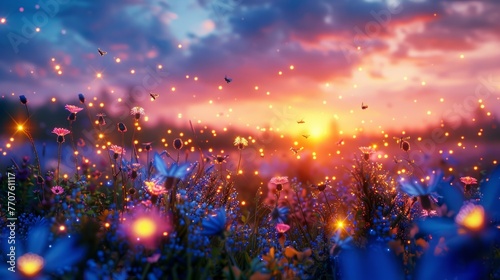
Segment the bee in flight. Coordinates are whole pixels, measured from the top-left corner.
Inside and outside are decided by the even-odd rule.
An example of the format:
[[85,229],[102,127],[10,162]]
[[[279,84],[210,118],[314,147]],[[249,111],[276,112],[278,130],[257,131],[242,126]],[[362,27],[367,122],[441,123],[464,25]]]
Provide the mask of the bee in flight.
[[107,52],[102,50],[99,48],[98,47],[98,51],[101,56],[105,56],[103,55],[107,54]]
[[298,121],[297,120],[297,124],[303,124],[306,122],[302,119]]
[[300,148],[295,148],[291,147],[290,149],[294,154],[295,155],[296,155],[305,148],[302,147]]
[[225,79],[226,83],[230,83],[233,79],[228,77],[227,76],[226,74],[224,78],[224,81]]
[[408,141],[406,141],[410,139],[410,137],[406,137],[400,136],[402,137],[394,137],[392,138],[398,142],[400,146],[400,149],[404,150],[406,153],[409,149],[410,151],[410,145]]
[[338,146],[342,145],[344,142],[343,138],[342,140],[341,138],[337,143]]
[[363,101],[362,104],[361,108],[364,110],[368,108],[368,105],[364,105]]
[[159,94],[154,93],[150,93],[151,99],[153,100],[157,100],[155,99],[159,97]]
[[309,134],[306,134],[302,135],[303,137],[307,139],[310,135]]

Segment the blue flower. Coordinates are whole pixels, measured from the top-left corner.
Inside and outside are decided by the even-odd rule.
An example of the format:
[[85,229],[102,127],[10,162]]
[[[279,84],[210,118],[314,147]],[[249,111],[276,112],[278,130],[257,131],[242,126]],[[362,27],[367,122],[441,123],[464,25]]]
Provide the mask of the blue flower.
[[423,208],[427,210],[431,210],[431,201],[430,197],[435,193],[442,182],[443,174],[441,171],[439,171],[433,174],[427,187],[423,185],[417,181],[407,181],[403,180],[399,189],[411,197],[420,197],[420,202]]
[[[26,244],[16,243],[15,246],[4,243],[4,252],[7,252],[8,260],[0,265],[0,279],[9,279],[13,280],[30,278],[37,279],[49,279],[55,274],[59,274],[65,269],[73,267],[85,256],[85,251],[83,248],[74,246],[74,239],[66,238],[57,239],[53,245],[48,244],[50,236],[50,230],[48,225],[33,227],[30,231]],[[8,254],[13,252],[16,260],[9,264],[12,258]]]
[[202,225],[203,229],[201,233],[203,235],[212,236],[217,235],[221,235],[224,233],[226,226],[227,219],[226,217],[226,213],[224,208],[220,208],[216,213],[215,215],[209,216],[205,218],[202,222]]
[[288,218],[289,210],[287,207],[283,206],[278,206],[273,209],[270,215],[270,220],[271,222],[282,223],[286,223]]
[[[433,236],[427,253],[421,261],[420,278],[424,279],[439,274],[444,278],[477,279],[487,278],[489,273],[495,266],[494,262],[484,261],[485,257],[490,257],[494,252],[494,243],[498,244],[500,237],[499,225],[500,211],[499,201],[500,193],[500,168],[497,168],[481,186],[483,190],[483,197],[478,201],[468,201],[464,203],[461,191],[455,188],[445,188],[444,201],[450,214],[455,213],[450,217],[446,216],[429,219],[420,222],[419,227],[422,233],[429,234]],[[437,257],[432,252],[441,251]],[[451,265],[457,263],[463,264],[459,266]],[[452,267],[457,269],[448,269]]]
[[158,153],[155,153],[154,158],[154,165],[157,172],[156,179],[161,183],[169,178],[182,179],[185,177],[189,170],[189,163],[180,164],[174,163],[168,168],[166,164]]

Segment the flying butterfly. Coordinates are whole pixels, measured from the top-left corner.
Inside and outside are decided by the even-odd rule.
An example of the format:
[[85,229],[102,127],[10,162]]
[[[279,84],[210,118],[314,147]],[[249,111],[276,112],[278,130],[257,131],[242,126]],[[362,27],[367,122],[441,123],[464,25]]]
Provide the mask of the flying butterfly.
[[305,135],[301,135],[305,138],[308,139],[308,137],[311,135],[307,134],[303,134]]
[[153,93],[150,92],[151,99],[154,101],[155,100],[157,100],[155,99],[159,97],[159,94]]
[[410,145],[408,141],[406,141],[410,139],[410,137],[406,137],[400,136],[402,137],[394,137],[392,138],[398,142],[396,143],[399,143],[401,149],[407,152],[409,149],[410,151]]
[[103,55],[107,54],[107,52],[102,50],[99,48],[98,47],[98,51],[101,56],[105,56]]
[[228,77],[227,76],[226,74],[224,78],[224,81],[225,79],[226,83],[228,83],[232,82],[233,79]]
[[297,124],[303,124],[306,122],[302,119],[298,121],[297,120]]
[[300,148],[295,148],[291,147],[290,149],[294,154],[295,155],[296,155],[305,148],[302,147]]
[[364,110],[368,108],[368,105],[364,105],[363,101],[362,104],[361,108]]

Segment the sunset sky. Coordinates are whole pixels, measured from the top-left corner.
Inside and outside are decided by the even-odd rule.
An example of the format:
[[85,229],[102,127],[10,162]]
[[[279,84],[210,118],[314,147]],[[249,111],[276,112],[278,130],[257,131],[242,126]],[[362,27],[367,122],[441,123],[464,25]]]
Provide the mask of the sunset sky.
[[[88,0],[44,0],[37,3],[30,1],[3,1],[0,6],[0,94],[3,100],[18,102],[19,95],[24,94],[41,115],[47,103],[78,104],[77,93],[83,93],[97,108],[102,101],[108,117],[119,117],[134,106],[144,106],[150,127],[160,120],[188,129],[190,120],[199,127],[206,125],[220,129],[248,131],[248,135],[269,130],[285,136],[309,135],[311,143],[367,133],[378,135],[385,132],[438,127],[442,123],[449,123],[453,129],[473,120],[473,112],[480,111],[487,117],[498,117],[500,102],[500,1],[419,1],[303,0],[256,1],[236,0],[163,1],[155,0],[94,1]],[[103,57],[99,55],[97,48],[107,52]],[[159,95],[153,102],[150,92]],[[225,75],[233,80],[229,83],[224,82]]]

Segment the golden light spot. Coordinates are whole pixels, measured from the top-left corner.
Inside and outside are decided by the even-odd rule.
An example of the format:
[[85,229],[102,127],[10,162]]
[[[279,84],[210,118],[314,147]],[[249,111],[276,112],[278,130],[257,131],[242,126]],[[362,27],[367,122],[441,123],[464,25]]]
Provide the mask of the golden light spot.
[[218,87],[219,90],[222,90],[223,87],[220,85]]
[[55,68],[55,70],[60,70],[61,66],[60,68],[60,65],[56,65]]
[[175,92],[177,90],[175,89],[177,88],[173,87],[172,86],[171,91]]
[[17,129],[18,131],[22,131],[24,129],[22,125],[18,125]]
[[121,59],[119,58],[117,58],[115,59],[116,63],[120,63],[121,61]]
[[65,231],[66,229],[67,228],[63,225],[62,225],[60,226],[59,227],[59,231]]
[[131,69],[130,72],[131,74],[135,74],[135,70],[133,69]]
[[143,217],[138,219],[133,223],[132,228],[134,235],[139,238],[148,238],[155,234],[157,228],[155,222],[151,219],[147,217]]
[[60,75],[62,75],[62,71],[60,69],[57,73]]
[[460,57],[460,59],[464,59],[464,54],[461,54]]
[[338,221],[337,224],[337,228],[343,228],[344,226],[344,222],[342,221]]
[[44,266],[44,259],[40,256],[36,254],[31,253],[27,253],[18,258],[17,266],[20,272],[24,275],[28,277],[33,277],[37,275],[42,269]]
[[107,228],[111,227],[109,226],[111,225],[107,222],[103,225]]
[[97,73],[96,76],[96,77],[100,79],[101,77],[102,79],[102,74],[101,73]]
[[40,32],[42,30],[38,27],[37,26],[35,30],[37,31],[35,32]]
[[178,44],[178,47],[179,49],[182,48],[182,44]]
[[279,70],[278,75],[282,75],[282,71],[280,71]]
[[483,227],[485,218],[485,213],[484,209],[481,205],[465,204],[460,210],[455,219],[458,224],[463,226],[469,229],[474,231],[479,230]]
[[292,65],[291,64],[289,68],[291,69],[289,70],[294,70],[294,66]]
[[6,24],[6,18],[1,18],[0,21],[0,23],[4,24],[5,22]]

